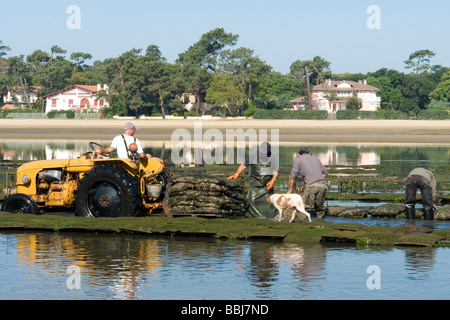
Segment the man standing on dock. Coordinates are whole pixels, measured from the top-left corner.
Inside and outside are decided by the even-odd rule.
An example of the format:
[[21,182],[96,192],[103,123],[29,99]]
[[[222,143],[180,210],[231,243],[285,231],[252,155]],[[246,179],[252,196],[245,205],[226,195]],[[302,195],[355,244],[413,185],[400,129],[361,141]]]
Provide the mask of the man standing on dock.
[[302,146],[298,153],[298,157],[294,162],[289,178],[289,184],[288,193],[292,193],[295,178],[299,173],[304,181],[306,186],[303,195],[305,198],[305,202],[306,208],[314,209],[317,216],[319,219],[325,215],[324,206],[325,197],[327,189],[327,182],[324,178],[328,175],[328,171],[317,157],[311,156],[308,148]]
[[406,201],[405,205],[406,209],[406,215],[407,219],[415,219],[415,213],[416,193],[417,189],[420,189],[421,193],[424,215],[425,220],[434,220],[434,209],[436,201],[436,179],[434,175],[431,171],[424,168],[414,168],[410,173],[405,183]]
[[244,163],[239,166],[235,174],[226,179],[237,179],[244,171],[248,167],[250,167],[249,190],[247,197],[248,212],[247,215],[251,217],[256,217],[269,219],[273,219],[277,213],[267,202],[267,198],[274,193],[273,187],[279,174],[279,163],[278,154],[272,153],[271,146],[268,142],[263,142],[257,150],[257,154],[256,159],[250,159],[253,157],[247,156]]

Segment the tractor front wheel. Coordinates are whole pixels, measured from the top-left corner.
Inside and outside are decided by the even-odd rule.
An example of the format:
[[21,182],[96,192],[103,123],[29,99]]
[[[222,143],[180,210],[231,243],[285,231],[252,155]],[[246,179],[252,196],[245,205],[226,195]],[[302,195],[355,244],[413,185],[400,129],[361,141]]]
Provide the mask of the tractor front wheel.
[[140,193],[138,185],[130,174],[123,169],[112,165],[100,166],[94,168],[85,175],[79,182],[75,195],[75,215],[87,217],[114,217],[135,216],[139,214],[140,202]]
[[18,193],[17,194],[13,194],[7,197],[4,201],[1,207],[1,211],[13,213],[34,214],[39,214],[39,210],[37,205],[33,199],[27,195]]

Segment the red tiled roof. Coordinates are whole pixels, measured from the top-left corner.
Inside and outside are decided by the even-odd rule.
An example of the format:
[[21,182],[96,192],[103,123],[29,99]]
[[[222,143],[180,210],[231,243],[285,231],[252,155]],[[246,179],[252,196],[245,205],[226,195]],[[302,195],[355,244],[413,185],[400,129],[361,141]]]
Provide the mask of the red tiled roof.
[[92,94],[98,93],[98,87],[95,85],[74,85],[63,89],[49,94],[42,97],[42,98],[46,98],[60,93],[61,92],[67,91],[76,87],[80,88],[89,92],[94,93]]
[[21,108],[19,109],[24,109],[24,107],[19,107],[9,104],[5,104],[4,106],[0,108],[0,110],[4,110],[7,109],[12,110],[17,109]]

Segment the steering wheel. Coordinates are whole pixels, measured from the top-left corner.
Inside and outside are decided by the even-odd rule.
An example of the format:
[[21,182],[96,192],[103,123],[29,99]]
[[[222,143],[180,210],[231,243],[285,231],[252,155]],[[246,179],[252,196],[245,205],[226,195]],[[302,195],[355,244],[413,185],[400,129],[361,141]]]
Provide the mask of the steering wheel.
[[99,144],[95,142],[89,142],[90,149],[91,148],[94,152],[97,149],[104,149],[102,148],[104,147]]
[[[90,147],[93,151],[86,152],[84,155],[88,156],[92,159],[96,159],[100,156],[94,151],[97,149],[103,149],[103,146],[95,142],[89,142],[89,145]],[[104,158],[108,158],[107,156],[103,156]]]

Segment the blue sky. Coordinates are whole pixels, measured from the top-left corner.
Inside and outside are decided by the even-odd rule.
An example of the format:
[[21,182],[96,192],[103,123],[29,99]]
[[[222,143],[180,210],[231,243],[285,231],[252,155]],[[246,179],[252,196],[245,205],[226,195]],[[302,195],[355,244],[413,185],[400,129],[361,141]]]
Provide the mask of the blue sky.
[[[133,0],[124,1],[102,0],[43,0],[37,1],[23,0],[19,2],[9,1],[1,4],[0,40],[12,49],[6,56],[27,55],[38,49],[49,52],[51,46],[58,45],[70,52],[87,52],[95,56],[90,62],[116,57],[133,48],[145,49],[150,44],[158,45],[163,55],[172,62],[204,33],[221,26],[228,32],[240,35],[236,47],[244,46],[254,50],[256,54],[276,71],[287,73],[293,61],[312,59],[316,54],[331,62],[331,70],[335,73],[367,73],[385,67],[405,72],[404,62],[412,52],[421,49],[428,49],[437,53],[430,63],[450,67],[450,2],[445,0],[411,1],[393,0],[388,1],[366,0],[317,1],[289,0],[268,1],[264,0],[230,0],[226,1],[186,0],[145,1]],[[80,8],[80,29],[69,29],[66,23],[72,14],[67,14],[67,8],[74,4]],[[367,22],[375,12],[368,13],[367,8],[375,4],[379,9],[380,29],[368,29]]]

